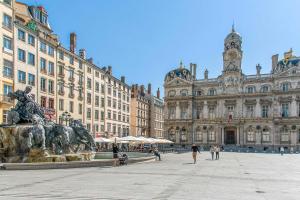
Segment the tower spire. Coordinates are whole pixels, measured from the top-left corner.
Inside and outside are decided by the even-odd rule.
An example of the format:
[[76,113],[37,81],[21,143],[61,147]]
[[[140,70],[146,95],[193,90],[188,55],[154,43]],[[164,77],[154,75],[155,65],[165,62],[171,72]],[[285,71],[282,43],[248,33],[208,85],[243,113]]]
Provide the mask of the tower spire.
[[233,19],[232,28],[232,32],[235,32],[235,26],[234,21]]

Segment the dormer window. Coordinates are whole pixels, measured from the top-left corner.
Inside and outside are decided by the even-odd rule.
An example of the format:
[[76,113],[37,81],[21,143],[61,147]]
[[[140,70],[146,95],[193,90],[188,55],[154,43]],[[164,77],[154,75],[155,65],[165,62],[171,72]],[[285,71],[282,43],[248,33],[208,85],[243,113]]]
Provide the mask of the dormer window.
[[282,86],[282,91],[284,92],[288,92],[289,88],[289,83],[283,83]]
[[265,85],[263,87],[262,85],[261,92],[265,93],[268,92],[269,92],[269,87]]
[[255,92],[255,88],[253,86],[249,86],[248,88],[247,86],[247,93],[251,94]]

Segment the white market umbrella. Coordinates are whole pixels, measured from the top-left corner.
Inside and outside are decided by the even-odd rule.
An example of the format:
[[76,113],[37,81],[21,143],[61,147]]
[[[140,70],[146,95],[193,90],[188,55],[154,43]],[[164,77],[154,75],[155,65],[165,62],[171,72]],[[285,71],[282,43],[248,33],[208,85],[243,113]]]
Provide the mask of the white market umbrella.
[[114,142],[110,139],[106,138],[99,137],[101,138],[95,138],[95,142],[104,143],[110,143]]

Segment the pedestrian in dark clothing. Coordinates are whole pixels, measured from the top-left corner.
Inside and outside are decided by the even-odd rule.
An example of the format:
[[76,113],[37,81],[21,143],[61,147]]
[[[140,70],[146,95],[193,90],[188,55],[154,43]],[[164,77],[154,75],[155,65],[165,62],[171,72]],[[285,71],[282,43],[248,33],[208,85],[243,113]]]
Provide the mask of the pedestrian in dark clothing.
[[197,152],[201,153],[200,152],[200,151],[198,147],[194,144],[193,144],[191,148],[192,152],[192,156],[194,161],[194,164],[196,164],[196,160]]
[[112,150],[113,152],[113,156],[114,162],[113,166],[116,166],[117,164],[118,157],[119,149],[116,143],[114,143],[113,146]]

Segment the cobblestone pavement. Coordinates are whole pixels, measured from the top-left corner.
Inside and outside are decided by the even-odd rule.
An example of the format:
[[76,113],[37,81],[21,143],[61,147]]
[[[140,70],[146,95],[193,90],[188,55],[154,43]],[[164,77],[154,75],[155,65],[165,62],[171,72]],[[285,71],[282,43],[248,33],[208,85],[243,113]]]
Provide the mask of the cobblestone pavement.
[[29,171],[0,171],[0,199],[72,199],[108,199],[112,200],[123,199],[137,200],[146,199],[179,199],[184,200],[191,199],[236,200],[234,199],[245,200],[295,200],[300,198],[300,155],[257,154],[233,153],[222,153],[219,161],[211,161],[209,153],[205,152],[200,154],[197,164],[192,164],[192,158],[190,153],[178,154],[166,154],[162,156],[163,161],[149,162],[130,165],[122,167],[69,169]]

